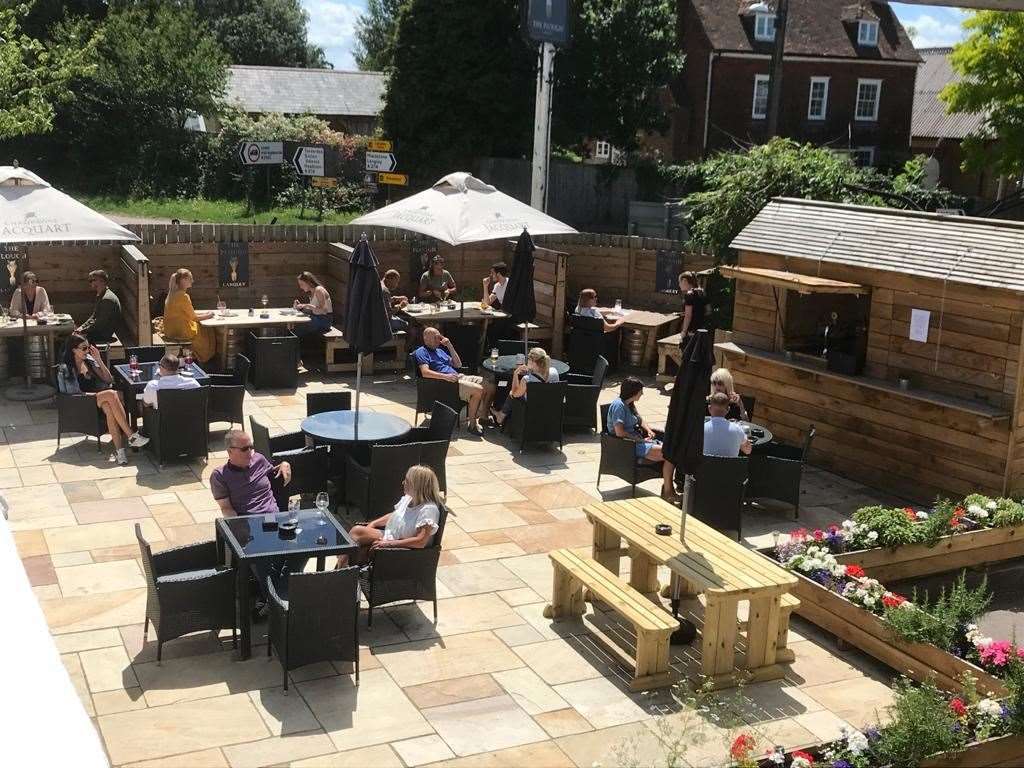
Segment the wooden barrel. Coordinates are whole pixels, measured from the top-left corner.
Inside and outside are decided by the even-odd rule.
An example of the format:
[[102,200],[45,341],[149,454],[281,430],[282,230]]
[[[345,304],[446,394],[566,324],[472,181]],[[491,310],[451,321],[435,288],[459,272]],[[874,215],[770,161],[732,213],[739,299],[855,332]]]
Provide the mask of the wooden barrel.
[[27,347],[26,356],[28,375],[34,380],[46,380],[48,376],[49,361],[46,340],[43,335],[31,335],[26,338],[25,342]]
[[6,382],[11,376],[9,362],[9,345],[6,339],[0,345],[0,382]]
[[644,349],[644,338],[643,334],[635,330],[627,329],[623,331],[623,339],[622,343],[624,352],[628,365],[634,367],[638,367],[642,364]]
[[228,328],[226,334],[225,369],[229,371],[234,370],[235,358],[237,354],[241,351],[241,346],[244,342],[246,329],[242,329]]

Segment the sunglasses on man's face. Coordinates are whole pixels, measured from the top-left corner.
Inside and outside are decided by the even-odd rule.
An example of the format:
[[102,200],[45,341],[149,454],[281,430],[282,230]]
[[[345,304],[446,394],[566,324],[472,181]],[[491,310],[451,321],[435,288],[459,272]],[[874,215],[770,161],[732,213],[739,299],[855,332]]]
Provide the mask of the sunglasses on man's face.
[[245,446],[232,446],[232,449],[244,452],[249,452],[254,450],[254,445],[247,445]]

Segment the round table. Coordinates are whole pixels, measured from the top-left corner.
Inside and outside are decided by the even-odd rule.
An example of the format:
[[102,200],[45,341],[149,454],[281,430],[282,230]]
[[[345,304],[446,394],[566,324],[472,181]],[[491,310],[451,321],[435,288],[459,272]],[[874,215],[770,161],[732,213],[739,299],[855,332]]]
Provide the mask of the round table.
[[357,426],[355,410],[324,412],[308,417],[302,421],[300,427],[303,432],[317,443],[334,444],[353,444],[378,442],[402,436],[411,430],[411,424],[404,419],[394,415],[364,411],[360,411]]
[[[499,376],[510,376],[518,365],[517,360],[518,355],[504,355],[498,357],[496,362],[490,357],[485,358],[482,365],[484,369]],[[565,376],[569,371],[569,365],[562,361],[554,359],[550,359],[550,366],[554,368],[560,377]]]
[[[753,448],[771,442],[774,438],[772,432],[766,427],[747,421],[735,421],[739,424],[744,427]],[[711,416],[705,416],[705,421],[709,420]]]

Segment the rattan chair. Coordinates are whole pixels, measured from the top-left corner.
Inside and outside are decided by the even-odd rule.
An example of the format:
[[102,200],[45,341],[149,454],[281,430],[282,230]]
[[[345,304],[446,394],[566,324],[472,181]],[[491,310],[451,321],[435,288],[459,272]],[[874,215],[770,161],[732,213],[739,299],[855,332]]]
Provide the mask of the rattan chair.
[[359,567],[353,566],[324,572],[291,573],[276,583],[268,576],[266,585],[269,598],[270,615],[267,654],[268,658],[276,651],[282,666],[284,693],[288,692],[288,672],[319,661],[341,661],[354,663],[355,683],[359,684],[359,653],[358,620],[360,601]]
[[623,480],[631,485],[634,498],[637,484],[644,481],[662,477],[662,462],[652,463],[636,458],[634,442],[609,433],[607,427],[607,417],[609,405],[600,405],[601,425],[601,450],[597,483],[598,489],[602,475],[609,474]]
[[571,314],[569,318],[568,363],[572,372],[586,375],[594,370],[597,363],[597,358],[603,354],[605,347],[604,320],[583,315]]
[[447,517],[447,510],[443,505],[439,511],[438,529],[429,546],[421,549],[388,548],[372,550],[369,563],[360,573],[363,592],[368,604],[368,626],[372,627],[373,611],[375,607],[399,601],[409,600],[413,601],[428,600],[433,603],[433,619],[437,622],[436,573],[441,552],[442,538]]
[[796,520],[799,514],[802,474],[803,468],[808,459],[816,429],[811,425],[805,437],[802,448],[775,443],[755,449],[751,457],[749,485],[747,489],[747,497],[751,499],[765,498],[784,502],[794,506],[793,515]]
[[102,412],[97,406],[95,397],[83,394],[74,395],[62,393],[58,391],[56,395],[57,415],[57,450],[59,450],[61,435],[67,433],[85,434],[96,438],[97,451],[101,451],[101,435],[108,433],[106,418]]
[[505,424],[510,435],[520,443],[520,452],[524,451],[527,443],[546,442],[557,442],[560,450],[563,446],[563,420],[568,383],[560,381],[548,383],[533,382],[527,385],[527,397],[513,400],[512,412]]
[[244,428],[244,402],[250,362],[246,356],[240,354],[236,356],[234,371],[229,374],[209,374],[209,390],[208,417],[209,423],[223,421]]
[[365,519],[371,520],[391,511],[402,495],[402,482],[409,468],[421,462],[422,450],[420,443],[404,444],[374,444],[370,450],[370,465],[363,465],[356,458],[349,456],[346,463],[345,490],[346,505],[357,506]]
[[502,339],[497,341],[497,347],[500,356],[523,354],[525,355],[528,350],[525,343],[521,340],[511,339]]
[[460,397],[458,383],[440,379],[424,378],[421,374],[413,352],[408,357],[408,367],[415,381],[417,391],[416,416],[417,421],[420,415],[431,412],[434,403],[439,402],[448,406],[459,415],[466,406]]
[[720,531],[735,531],[737,540],[741,539],[742,512],[748,480],[750,461],[746,456],[737,457],[703,456],[695,475],[693,516]]
[[593,372],[590,376],[570,373],[563,378],[568,385],[563,423],[564,429],[575,429],[596,430],[598,426],[598,402],[609,364],[606,358],[598,356]]
[[200,387],[193,389],[157,389],[157,408],[145,407],[143,411],[149,442],[147,447],[153,452],[161,466],[169,460],[199,456],[209,459],[208,387]]
[[129,360],[134,354],[139,363],[148,363],[159,362],[166,353],[165,346],[137,346],[135,347],[127,347],[125,350],[125,361]]
[[147,601],[144,628],[144,642],[151,622],[156,633],[157,641],[157,662],[162,661],[162,643],[190,633],[205,630],[232,629],[232,646],[237,647],[235,593],[236,573],[234,568],[222,567],[218,560],[216,542],[211,541],[169,549],[155,554],[144,537],[139,523],[135,523],[135,533],[140,547],[142,564],[147,584]]
[[459,414],[453,409],[441,402],[434,402],[429,423],[424,426],[413,427],[410,431],[394,442],[403,444],[417,442],[422,442],[443,440],[450,441],[459,420]]
[[351,410],[352,405],[352,393],[348,390],[341,391],[313,392],[306,395],[306,409],[307,417],[326,412]]
[[329,456],[327,446],[306,446],[306,436],[301,432],[285,433],[271,437],[267,427],[250,415],[250,429],[255,450],[262,454],[274,465],[286,460],[292,468],[292,478],[287,488],[288,495],[311,493],[325,490],[329,472]]

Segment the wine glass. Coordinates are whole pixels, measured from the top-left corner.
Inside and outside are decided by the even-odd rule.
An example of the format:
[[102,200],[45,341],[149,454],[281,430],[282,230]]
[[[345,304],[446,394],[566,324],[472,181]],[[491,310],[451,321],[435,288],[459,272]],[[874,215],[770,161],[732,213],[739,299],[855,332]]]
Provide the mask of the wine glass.
[[622,313],[622,299],[616,299],[614,306],[615,311],[618,315]]
[[268,305],[269,300],[267,295],[263,294],[261,297],[260,301],[263,308],[266,309]]
[[217,305],[217,309],[218,313],[222,316],[226,315],[226,302],[222,299],[218,298]]
[[325,514],[329,506],[329,494],[325,491],[320,491],[315,498],[315,505],[318,511],[318,525],[322,526],[326,525]]

